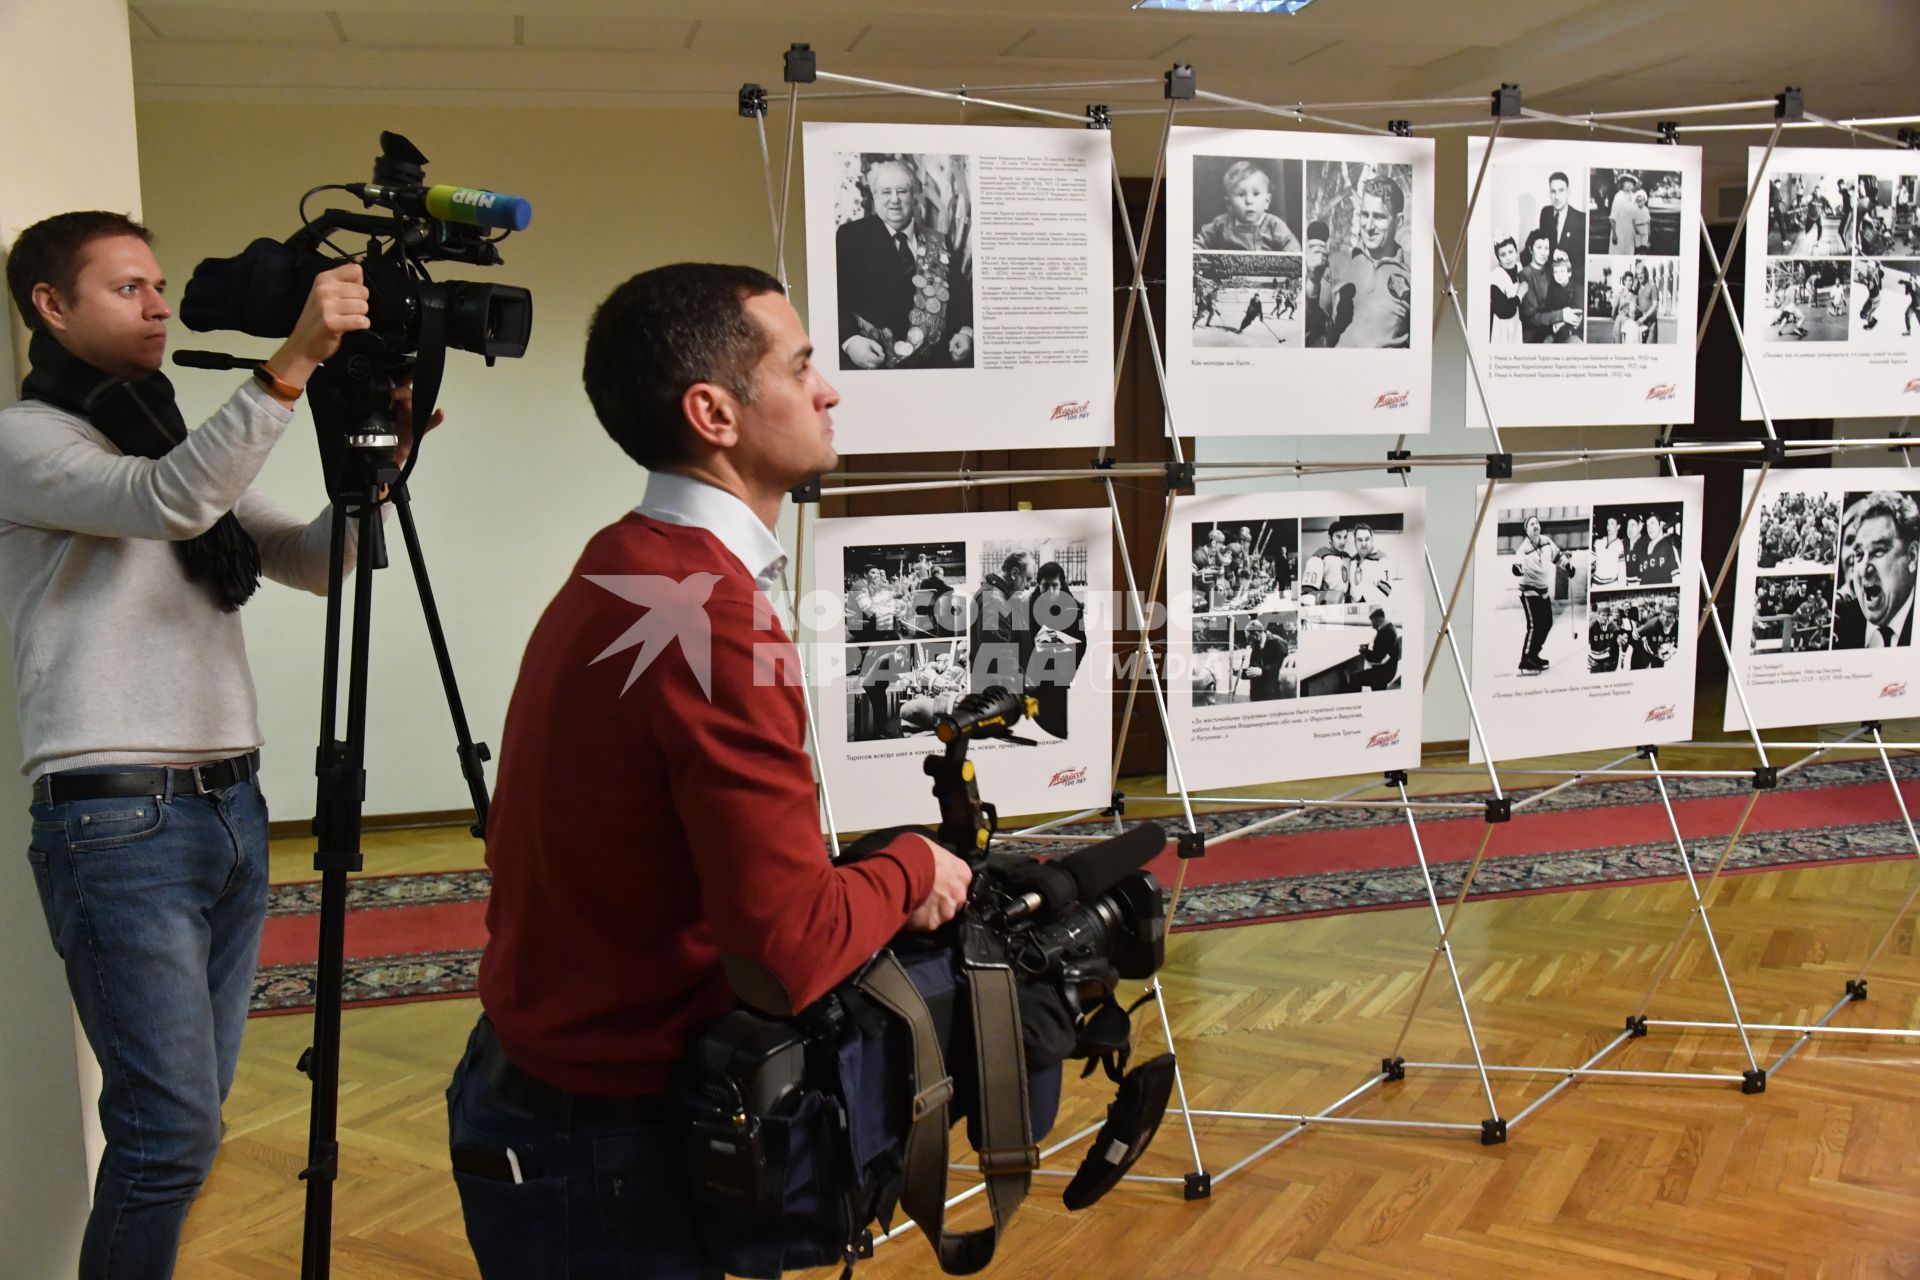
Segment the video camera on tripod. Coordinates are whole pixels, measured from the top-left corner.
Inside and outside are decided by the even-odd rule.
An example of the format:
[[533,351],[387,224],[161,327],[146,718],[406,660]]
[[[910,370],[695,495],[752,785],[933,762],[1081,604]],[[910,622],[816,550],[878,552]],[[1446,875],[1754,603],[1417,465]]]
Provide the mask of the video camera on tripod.
[[[471,738],[412,512],[406,483],[421,454],[416,447],[402,469],[396,465],[395,389],[411,380],[413,423],[430,423],[450,348],[486,358],[523,356],[532,330],[532,295],[519,286],[431,279],[429,262],[499,265],[498,242],[531,222],[526,200],[480,190],[424,185],[425,156],[403,135],[385,131],[371,183],[329,184],[310,189],[301,200],[302,228],[287,240],[257,239],[235,258],[204,260],[190,278],[179,312],[193,330],[232,330],[268,338],[291,334],[317,275],[352,258],[330,239],[343,231],[369,237],[359,265],[369,295],[368,328],[348,334],[307,383],[332,513],[314,831],[318,839],[314,863],[322,878],[313,1042],[297,1065],[312,1081],[302,1268],[302,1280],[324,1280],[329,1275],[333,1185],[338,1175],[337,1117],[347,875],[362,869],[361,818],[364,801],[373,570],[386,566],[380,509],[383,489],[399,517],[430,642],[454,725],[458,763],[474,806],[473,836],[485,835],[489,804],[484,770],[489,748]],[[352,633],[347,653],[345,735],[336,736],[341,670],[345,564],[349,520],[358,534]],[[175,364],[202,369],[257,369],[260,361],[217,352],[181,351]],[[314,194],[342,190],[387,215],[330,208],[309,220],[304,205]]]
[[[1164,959],[1165,905],[1160,886],[1143,867],[1167,844],[1163,830],[1152,822],[1050,862],[990,851],[998,814],[981,798],[968,747],[981,738],[1023,742],[1012,730],[1038,710],[1031,699],[993,687],[960,700],[934,724],[944,750],[923,762],[943,817],[936,838],[974,868],[968,903],[951,923],[932,934],[903,934],[842,985],[805,1010],[792,1010],[773,975],[729,959],[727,976],[746,1005],[708,1028],[692,1047],[676,1091],[688,1127],[690,1161],[704,1244],[731,1275],[777,1277],[782,1270],[856,1260],[872,1250],[868,1223],[888,1224],[899,1207],[926,1233],[944,1272],[966,1275],[987,1265],[1040,1160],[1035,1138],[1052,1126],[1064,1060],[1086,1059],[1085,1076],[1101,1065],[1119,1088],[1105,1123],[1062,1196],[1069,1209],[1084,1209],[1117,1184],[1150,1144],[1170,1100],[1176,1064],[1168,1053],[1128,1071],[1131,1011],[1116,999],[1120,979],[1151,979]],[[965,1233],[944,1230],[948,1128],[964,1118],[986,1185],[993,1225]],[[843,863],[878,851],[909,827],[872,832],[845,852]]]

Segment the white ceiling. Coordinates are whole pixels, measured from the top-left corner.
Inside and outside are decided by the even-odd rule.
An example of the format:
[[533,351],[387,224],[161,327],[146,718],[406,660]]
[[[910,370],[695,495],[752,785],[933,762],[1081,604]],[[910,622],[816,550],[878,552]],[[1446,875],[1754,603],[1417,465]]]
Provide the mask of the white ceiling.
[[[1125,79],[1150,83],[1097,92],[1118,107],[1159,102],[1158,76],[1174,61],[1193,64],[1204,89],[1267,102],[1313,102],[1483,95],[1503,79],[1521,83],[1529,105],[1568,112],[1769,97],[1788,83],[1805,86],[1807,107],[1831,118],[1920,111],[1920,3],[1911,0],[1321,0],[1296,17],[1136,12],[1127,0],[704,0],[400,0],[344,5],[323,0],[139,0],[131,5],[137,90],[150,99],[437,101],[481,104],[728,105],[745,79],[781,92],[781,52],[791,40],[811,42],[824,70],[934,88]],[[1061,97],[1076,111],[1091,92],[1074,88]]]

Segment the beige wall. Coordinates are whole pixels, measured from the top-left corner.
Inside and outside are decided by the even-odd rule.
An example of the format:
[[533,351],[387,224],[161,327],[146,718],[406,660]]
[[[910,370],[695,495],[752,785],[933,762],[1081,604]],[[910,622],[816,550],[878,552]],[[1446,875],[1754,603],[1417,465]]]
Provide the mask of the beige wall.
[[[427,443],[412,488],[429,566],[475,735],[495,746],[526,636],[590,535],[640,501],[646,478],[602,433],[580,387],[580,361],[590,312],[615,283],[638,270],[675,260],[706,259],[769,264],[771,232],[753,127],[728,112],[626,112],[582,109],[316,108],[142,103],[138,115],[148,215],[177,298],[199,259],[237,252],[254,237],[290,235],[299,193],[318,183],[367,180],[382,128],[403,131],[430,157],[429,178],[525,194],[535,205],[531,229],[505,243],[503,268],[447,271],[527,286],[535,292],[535,327],[528,356],[487,369],[477,356],[451,354],[442,399],[450,424]],[[451,730],[395,523],[394,567],[382,573],[376,594],[368,812],[411,812],[464,807],[468,798],[456,767]],[[248,642],[268,746],[267,786],[276,819],[311,815],[323,601],[273,586],[247,607]],[[318,513],[325,501],[309,418],[303,410],[259,481],[272,497],[301,514]],[[231,390],[237,376],[180,370],[173,372],[189,422],[199,421]],[[173,345],[265,353],[272,344],[238,335],[191,333],[176,323]]]
[[[147,211],[177,293],[201,257],[234,253],[255,236],[290,234],[298,193],[321,182],[366,179],[381,128],[404,131],[432,158],[429,177],[525,194],[536,206],[532,229],[505,244],[506,266],[480,275],[534,288],[536,321],[529,357],[487,370],[476,358],[453,355],[443,397],[452,425],[430,442],[413,486],[424,539],[475,734],[495,745],[526,634],[590,533],[639,500],[645,477],[608,442],[593,420],[578,381],[583,335],[592,308],[617,279],[660,262],[699,258],[771,264],[771,232],[755,127],[723,107],[699,111],[538,108],[485,112],[444,107],[330,108],[141,101],[138,111]],[[444,710],[404,562],[383,574],[378,595],[368,811],[378,813],[460,808],[465,802]],[[268,785],[277,818],[309,816],[323,609],[320,601],[273,588],[248,607],[249,644],[269,747]],[[1464,351],[1450,320],[1442,329],[1435,357],[1435,435],[1420,448],[1484,451],[1491,446],[1463,426]],[[1449,588],[1473,516],[1474,473],[1427,473],[1433,553]],[[271,459],[261,485],[300,513],[317,512],[325,499],[304,414]],[[1390,437],[1202,442],[1203,460],[1383,455]],[[1451,136],[1440,143],[1438,209],[1443,228],[1455,226],[1465,200],[1464,145]],[[1114,133],[1122,172],[1150,174],[1161,120],[1129,116]],[[1428,700],[1428,739],[1465,738],[1465,705],[1453,676],[1443,670]],[[210,411],[235,383],[232,375],[180,371],[175,375],[190,422]],[[1525,432],[1521,448],[1580,439],[1592,444],[1639,442],[1642,432]],[[804,268],[797,176],[788,259],[804,309]],[[952,122],[952,109],[909,107],[890,116]],[[176,331],[174,346],[221,346],[226,337]],[[265,352],[268,343],[236,337],[228,349]],[[777,161],[784,129],[777,112],[769,135]]]
[[[49,947],[47,926],[25,857],[28,789],[11,764],[0,771],[0,811],[8,815],[11,855],[0,860],[0,972],[7,974],[0,1016],[0,1188],[0,1234],[7,1275],[46,1277],[74,1274],[88,1203],[89,1148],[97,1159],[99,1134],[90,1114],[99,1076],[89,1055],[75,1053],[75,1027],[59,961]],[[49,214],[88,206],[138,212],[140,205],[127,11],[119,0],[62,0],[61,4],[0,2],[0,243],[2,255],[20,230]],[[18,368],[8,341],[0,341],[0,405],[13,402]],[[16,717],[0,710],[0,761],[21,759]],[[10,647],[0,635],[0,707],[14,703]],[[0,331],[18,340],[22,333],[8,303],[0,300]]]

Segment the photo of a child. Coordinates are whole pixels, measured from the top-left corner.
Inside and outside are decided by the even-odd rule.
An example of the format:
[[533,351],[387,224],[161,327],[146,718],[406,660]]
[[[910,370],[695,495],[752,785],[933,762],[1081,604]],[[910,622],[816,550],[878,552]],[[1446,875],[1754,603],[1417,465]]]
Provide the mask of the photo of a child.
[[1299,160],[1255,159],[1196,155],[1193,162],[1194,248],[1199,250],[1232,251],[1300,252],[1301,245],[1295,230],[1299,225],[1302,194],[1302,168]]

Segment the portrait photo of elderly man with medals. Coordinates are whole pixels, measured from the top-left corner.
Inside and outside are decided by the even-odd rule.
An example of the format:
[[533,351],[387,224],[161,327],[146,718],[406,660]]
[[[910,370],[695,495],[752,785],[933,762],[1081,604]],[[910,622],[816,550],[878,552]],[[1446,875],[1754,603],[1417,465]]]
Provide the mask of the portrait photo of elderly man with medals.
[[856,173],[865,213],[838,226],[836,233],[837,286],[839,297],[839,367],[842,371],[908,368],[972,368],[974,351],[972,280],[971,272],[973,211],[966,156],[865,153],[843,157]]

